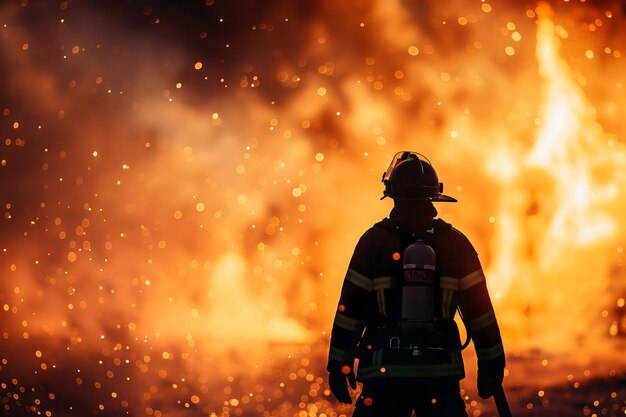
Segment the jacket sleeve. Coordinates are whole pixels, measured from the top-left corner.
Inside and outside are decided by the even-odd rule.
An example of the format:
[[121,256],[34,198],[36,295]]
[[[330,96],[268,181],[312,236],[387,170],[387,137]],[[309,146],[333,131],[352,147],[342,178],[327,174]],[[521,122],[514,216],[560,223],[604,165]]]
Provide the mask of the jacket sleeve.
[[366,325],[367,318],[375,309],[376,298],[372,288],[371,267],[371,241],[366,234],[358,242],[351,260],[343,282],[341,293],[332,328],[327,369],[330,372],[342,371],[344,366],[348,366],[352,370],[358,345]]
[[459,278],[459,307],[468,331],[474,342],[479,368],[489,367],[502,368],[506,365],[503,345],[499,328],[487,287],[484,273],[477,255],[473,247],[466,237],[462,238],[462,251],[464,255],[460,264]]

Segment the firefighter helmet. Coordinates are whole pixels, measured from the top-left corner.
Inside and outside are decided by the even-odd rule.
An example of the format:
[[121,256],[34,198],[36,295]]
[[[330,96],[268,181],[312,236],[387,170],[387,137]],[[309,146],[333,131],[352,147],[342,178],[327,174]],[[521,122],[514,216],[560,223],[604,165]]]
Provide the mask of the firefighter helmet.
[[407,151],[397,152],[382,178],[385,188],[383,198],[388,197],[398,200],[416,200],[438,202],[457,202],[455,198],[442,194],[443,190],[443,183],[439,182],[437,175],[429,160],[424,156],[418,153]]

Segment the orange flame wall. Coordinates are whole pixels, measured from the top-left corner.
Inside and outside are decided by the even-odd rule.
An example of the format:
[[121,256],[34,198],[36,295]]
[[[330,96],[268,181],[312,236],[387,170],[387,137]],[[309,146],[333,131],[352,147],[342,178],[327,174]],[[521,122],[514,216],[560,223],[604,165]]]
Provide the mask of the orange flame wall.
[[0,193],[2,212],[0,245],[1,383],[2,405],[9,413],[179,415],[243,415],[336,415],[346,410],[329,401],[324,372],[327,339],[343,275],[356,240],[369,225],[386,215],[391,203],[377,201],[382,192],[380,177],[396,150],[411,149],[428,155],[457,205],[438,205],[439,215],[465,232],[474,243],[484,264],[510,358],[541,350],[543,357],[562,356],[570,363],[624,369],[617,349],[625,332],[623,252],[626,151],[624,147],[625,15],[620,2],[557,2],[523,5],[518,2],[458,1],[434,2],[244,2],[236,6],[225,1],[162,2],[52,2],[27,0],[0,7],[1,100]]

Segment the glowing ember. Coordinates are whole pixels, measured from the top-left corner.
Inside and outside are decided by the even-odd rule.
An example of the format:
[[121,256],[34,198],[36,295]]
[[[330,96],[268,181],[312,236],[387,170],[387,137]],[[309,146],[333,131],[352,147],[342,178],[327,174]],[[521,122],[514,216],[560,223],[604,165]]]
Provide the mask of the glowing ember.
[[[332,401],[325,377],[328,334],[349,255],[362,231],[389,212],[389,201],[380,202],[380,176],[394,152],[406,148],[428,154],[458,205],[439,205],[440,216],[466,232],[480,252],[502,326],[509,363],[506,385],[514,411],[536,415],[624,415],[626,394],[624,350],[626,289],[623,266],[626,153],[622,109],[626,107],[624,58],[626,15],[620,3],[569,1],[525,5],[519,2],[303,2],[141,2],[55,2],[27,0],[0,6],[0,131],[0,317],[0,405],[6,415],[291,416],[339,417],[352,411]],[[494,404],[476,397],[472,354],[468,354],[468,377],[462,384],[471,416],[490,415]]]

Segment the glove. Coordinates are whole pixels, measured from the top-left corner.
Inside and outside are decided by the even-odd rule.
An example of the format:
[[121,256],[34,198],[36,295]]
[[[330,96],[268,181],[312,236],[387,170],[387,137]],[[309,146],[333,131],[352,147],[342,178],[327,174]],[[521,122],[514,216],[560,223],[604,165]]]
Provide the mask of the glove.
[[329,386],[332,393],[337,400],[342,403],[351,404],[352,402],[348,388],[348,383],[353,390],[356,389],[356,380],[354,372],[350,369],[347,374],[340,372],[329,372]]
[[498,385],[502,385],[504,374],[504,368],[500,367],[486,367],[484,368],[479,368],[478,371],[477,382],[478,394],[482,399],[486,399],[494,395],[495,390]]

